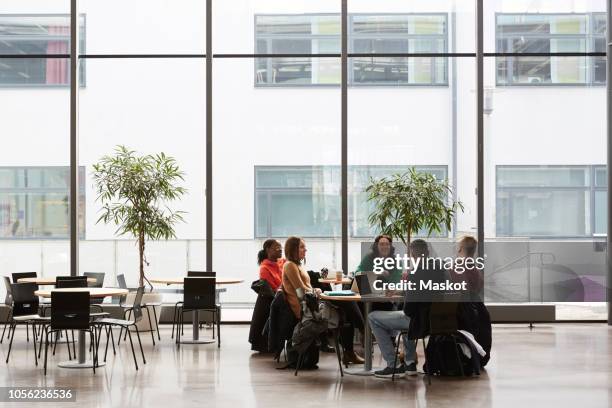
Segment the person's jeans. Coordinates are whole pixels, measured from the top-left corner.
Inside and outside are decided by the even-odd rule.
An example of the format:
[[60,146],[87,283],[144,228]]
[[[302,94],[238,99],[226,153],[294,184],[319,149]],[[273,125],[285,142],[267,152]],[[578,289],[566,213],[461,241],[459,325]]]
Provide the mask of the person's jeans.
[[[388,367],[392,367],[395,359],[395,348],[393,344],[392,338],[396,336],[398,331],[409,329],[410,318],[405,315],[403,311],[372,311],[368,317],[370,326],[380,348],[383,357],[386,362]],[[408,365],[416,361],[416,344],[414,340],[410,340],[406,336],[402,336],[404,344],[405,356],[405,363]]]

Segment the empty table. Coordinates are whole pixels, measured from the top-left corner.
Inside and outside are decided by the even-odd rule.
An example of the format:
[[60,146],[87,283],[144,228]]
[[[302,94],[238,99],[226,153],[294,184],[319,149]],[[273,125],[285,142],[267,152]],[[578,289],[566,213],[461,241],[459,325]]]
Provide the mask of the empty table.
[[[214,342],[214,340],[199,340],[199,311],[194,309],[192,320],[192,340],[181,341],[181,343],[192,344],[206,344]],[[157,283],[169,285],[176,284],[184,284],[184,277],[177,277],[175,278],[157,278],[148,280],[152,283]],[[244,282],[244,279],[216,277],[216,285],[238,284]],[[214,277],[196,277],[203,279],[210,279]]]
[[[128,290],[119,288],[61,288],[63,289],[45,290],[39,290],[35,291],[35,295],[45,298],[50,298],[52,291],[81,292],[89,292],[91,298],[103,298],[109,296],[122,296],[128,294]],[[78,357],[77,361],[68,361],[59,363],[59,367],[70,368],[91,368],[93,365],[93,361],[86,361],[86,342],[85,331],[80,330],[78,337]],[[105,362],[98,362],[98,366],[103,366]]]

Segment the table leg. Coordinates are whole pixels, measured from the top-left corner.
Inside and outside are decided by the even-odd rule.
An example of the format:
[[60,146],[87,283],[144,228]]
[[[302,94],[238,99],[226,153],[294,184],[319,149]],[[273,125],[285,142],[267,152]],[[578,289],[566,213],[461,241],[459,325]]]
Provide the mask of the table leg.
[[[77,361],[72,360],[59,363],[58,366],[65,368],[93,368],[93,360],[87,360],[87,347],[86,336],[87,332],[79,329],[78,340]],[[104,366],[106,362],[99,361],[97,366]]]
[[208,344],[213,343],[216,341],[211,339],[207,339],[199,340],[199,311],[195,309],[192,313],[192,339],[190,340],[181,341],[182,344]]
[[368,376],[373,375],[374,371],[372,368],[372,335],[371,330],[369,324],[368,316],[371,310],[371,302],[364,302],[364,347],[364,367],[344,369],[344,373],[352,375]]

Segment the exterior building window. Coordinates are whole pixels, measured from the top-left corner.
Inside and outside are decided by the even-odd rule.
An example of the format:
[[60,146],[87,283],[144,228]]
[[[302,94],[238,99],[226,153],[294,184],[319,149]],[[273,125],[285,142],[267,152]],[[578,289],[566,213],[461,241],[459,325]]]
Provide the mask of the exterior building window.
[[[355,14],[349,16],[349,53],[447,53],[448,26],[446,14],[387,14],[373,15]],[[339,54],[341,50],[340,31],[341,23],[339,14],[321,15],[258,15],[255,19],[255,49],[257,54]],[[349,59],[349,84],[353,86],[366,85],[447,85],[447,58],[443,57],[353,57]],[[272,57],[255,59],[255,86],[290,86],[339,85],[341,74],[337,58],[311,57]]]
[[[319,238],[341,237],[340,188],[341,175],[339,166],[298,166],[294,167],[276,166],[255,166],[255,238],[282,237],[294,235]],[[349,166],[348,170],[349,236],[354,237],[371,237],[377,233],[369,224],[368,217],[372,209],[372,203],[368,202],[364,191],[371,177],[377,178],[408,170],[409,166]],[[417,167],[417,170],[431,173],[441,180],[447,177],[447,166]],[[447,236],[446,232],[435,236]]]
[[[25,86],[38,87],[69,86],[70,78],[70,59],[52,57],[59,55],[66,55],[70,53],[70,15],[0,15],[0,86],[5,87]],[[80,52],[85,53],[85,17],[81,15],[80,30]],[[84,87],[84,60],[80,60],[81,70],[80,85]],[[2,55],[32,55],[32,58],[2,58]]]
[[[0,167],[0,239],[69,239],[69,210],[70,184],[69,167]],[[85,233],[84,221],[85,217],[85,167],[79,167],[79,185],[80,218],[79,233],[83,238]]]
[[498,236],[557,238],[578,237],[590,237],[594,235],[606,233],[606,166],[497,166],[497,198],[496,230]]
[[[496,19],[496,51],[500,53],[550,53],[571,52],[576,53],[605,52],[606,30],[605,13],[592,13],[590,14],[497,14]],[[497,85],[605,85],[605,57],[567,56],[525,56],[497,57]]]

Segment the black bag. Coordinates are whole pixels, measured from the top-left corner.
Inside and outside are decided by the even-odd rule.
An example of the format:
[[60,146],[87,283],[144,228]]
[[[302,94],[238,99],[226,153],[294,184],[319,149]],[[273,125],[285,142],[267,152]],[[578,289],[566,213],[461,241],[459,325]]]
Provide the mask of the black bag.
[[[305,369],[318,369],[320,342],[316,341],[310,344],[302,356],[302,360],[300,364],[300,370]],[[297,365],[299,355],[298,350],[289,343],[287,347],[287,353],[288,365],[282,368],[290,368],[294,369]]]
[[459,304],[458,321],[459,329],[469,331],[485,351],[486,355],[482,357],[480,361],[481,367],[484,367],[490,359],[490,354],[492,346],[492,329],[490,315],[484,303],[480,302],[463,302]]
[[481,345],[486,353],[486,355],[482,357],[480,362],[482,368],[486,365],[490,359],[491,355],[490,355],[492,347],[492,328],[490,315],[487,308],[483,302],[475,303],[475,307],[478,313],[478,320],[479,328],[478,333],[475,337],[476,341]]
[[[476,374],[480,374],[480,357],[475,348],[459,333],[454,334],[440,335],[431,336],[426,347],[426,363],[423,368],[431,375],[450,376],[462,376],[462,370],[465,376],[470,376]],[[470,348],[471,358],[468,358],[461,350],[460,344],[464,344]]]

